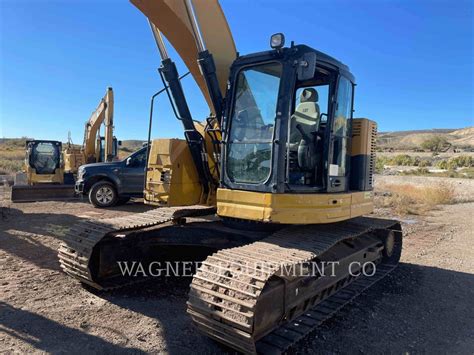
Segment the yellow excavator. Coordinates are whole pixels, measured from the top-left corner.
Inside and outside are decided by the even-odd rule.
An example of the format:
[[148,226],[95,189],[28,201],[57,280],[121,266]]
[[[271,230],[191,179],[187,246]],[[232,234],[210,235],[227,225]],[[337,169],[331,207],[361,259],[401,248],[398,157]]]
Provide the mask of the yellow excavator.
[[[84,139],[82,147],[78,148],[69,143],[65,150],[63,151],[64,165],[65,172],[77,173],[79,166],[90,163],[102,162],[116,160],[118,153],[118,143],[117,138],[113,136],[113,122],[114,102],[113,89],[108,87],[106,93],[99,103],[96,109],[91,115],[89,119],[85,124]],[[105,127],[105,136],[100,136],[100,128],[103,123]]]
[[[376,123],[370,119],[353,118],[355,79],[347,66],[330,56],[305,45],[286,44],[282,33],[271,36],[270,50],[244,55],[238,54],[224,15],[217,1],[167,0],[130,0],[148,19],[162,59],[159,72],[177,118],[183,125],[185,139],[154,139],[149,146],[144,196],[147,204],[161,206],[144,213],[98,221],[90,220],[72,226],[59,249],[59,261],[64,272],[82,282],[102,291],[143,280],[144,272],[168,262],[199,261],[190,285],[187,310],[194,323],[203,333],[219,342],[243,353],[282,353],[306,336],[364,290],[393,270],[399,262],[402,246],[402,231],[398,221],[363,216],[373,212],[373,178],[375,158]],[[212,113],[199,124],[191,114],[175,64],[168,55],[162,36],[166,37],[182,58],[201,89]]]
[[[79,167],[84,164],[116,160],[118,153],[118,147],[119,143],[113,135],[113,109],[114,105],[113,90],[110,86],[85,125],[84,142],[82,147],[75,147],[69,140],[65,149],[63,151],[61,142],[48,140],[28,140],[26,144],[25,165],[25,173],[17,174],[15,184],[12,188],[11,201],[16,202],[23,202],[45,200],[65,199],[74,197],[74,176],[77,172]],[[100,136],[100,129],[103,123],[105,127],[105,137]]]

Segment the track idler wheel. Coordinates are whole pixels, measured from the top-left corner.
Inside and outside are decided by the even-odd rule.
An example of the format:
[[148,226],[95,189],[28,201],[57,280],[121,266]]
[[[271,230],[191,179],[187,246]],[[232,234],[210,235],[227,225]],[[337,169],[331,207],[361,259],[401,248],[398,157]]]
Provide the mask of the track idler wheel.
[[378,233],[379,238],[381,239],[384,245],[384,248],[382,252],[383,257],[382,262],[388,264],[396,265],[399,261],[401,256],[402,246],[402,232],[397,230],[385,230]]

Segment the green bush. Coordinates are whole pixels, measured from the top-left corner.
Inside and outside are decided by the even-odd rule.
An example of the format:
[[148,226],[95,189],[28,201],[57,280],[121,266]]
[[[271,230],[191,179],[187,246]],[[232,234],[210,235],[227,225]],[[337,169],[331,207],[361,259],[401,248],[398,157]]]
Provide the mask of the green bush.
[[24,162],[23,160],[5,159],[0,159],[0,174],[8,174],[15,173],[21,171],[24,167]]
[[412,157],[406,154],[402,154],[404,155],[398,155],[394,157],[391,161],[393,165],[404,166],[415,166],[415,158]]
[[449,159],[445,159],[438,161],[437,166],[438,168],[448,170],[455,170],[459,168],[469,168],[474,167],[474,158],[470,156],[460,156],[456,157],[453,157]]
[[435,137],[425,140],[421,145],[422,148],[425,149],[435,152],[441,151],[442,149],[449,145],[449,143],[446,138],[439,136],[435,136]]
[[454,157],[449,160],[449,161],[453,167],[457,168],[466,167],[473,167],[474,165],[474,158],[470,156],[457,156],[459,157]]
[[448,164],[447,160],[441,160],[437,162],[436,166],[440,169],[448,169]]
[[383,169],[384,165],[410,166],[416,166],[422,168],[431,166],[431,159],[426,159],[419,157],[413,157],[404,153],[403,155],[398,155],[392,158],[386,157],[377,157],[376,166],[376,171],[380,173]]
[[384,157],[378,157],[376,158],[375,171],[377,173],[382,173],[384,169],[384,165],[386,164],[386,158]]
[[428,159],[421,159],[418,164],[417,166],[421,168],[427,167],[431,166],[431,161]]
[[455,170],[459,167],[458,165],[458,161],[452,158],[448,160],[447,165],[447,169],[450,170]]

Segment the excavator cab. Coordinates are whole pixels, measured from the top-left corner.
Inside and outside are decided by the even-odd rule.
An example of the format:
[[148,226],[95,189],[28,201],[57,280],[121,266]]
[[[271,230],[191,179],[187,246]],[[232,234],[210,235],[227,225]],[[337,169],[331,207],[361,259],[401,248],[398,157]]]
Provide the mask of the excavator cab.
[[[104,136],[100,136],[98,140],[99,152],[99,158],[98,162],[103,162],[108,161],[105,157],[106,144],[106,140]],[[121,141],[118,141],[116,137],[114,135],[112,145],[111,160],[116,160],[118,157],[118,148],[120,144],[121,146]]]
[[[370,149],[375,140],[375,122],[352,118],[355,80],[348,67],[332,57],[304,45],[292,45],[288,48],[279,48],[237,58],[231,67],[223,126],[221,185],[217,193],[218,214],[223,217],[241,218],[265,222],[288,223],[298,220],[302,223],[319,223],[335,221],[349,218],[353,215],[370,212],[372,166],[374,158]],[[358,127],[358,134],[369,138],[363,141],[355,140],[356,146],[352,146],[352,127]],[[315,204],[323,208],[324,213],[315,213]],[[248,204],[249,200],[255,201],[259,208]],[[302,213],[303,218],[294,219],[297,213]],[[352,152],[357,153],[357,159],[352,159]],[[351,159],[355,174],[351,175]],[[365,130],[360,132],[362,125]]]

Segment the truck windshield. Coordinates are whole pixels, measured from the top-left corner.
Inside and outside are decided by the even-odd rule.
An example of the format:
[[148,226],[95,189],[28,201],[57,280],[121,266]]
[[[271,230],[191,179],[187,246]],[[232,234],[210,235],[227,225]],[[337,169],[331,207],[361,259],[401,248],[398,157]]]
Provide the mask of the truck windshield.
[[282,70],[282,63],[269,63],[245,68],[238,74],[235,92],[235,101],[231,118],[228,138],[227,161],[227,175],[233,182],[250,183],[261,183],[268,179],[270,172],[272,143],[280,81]]

